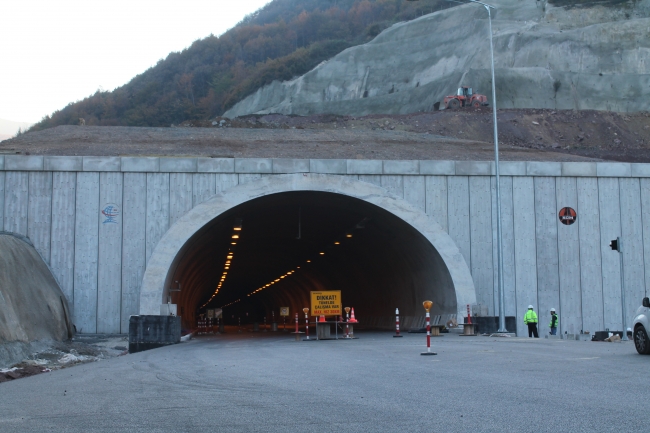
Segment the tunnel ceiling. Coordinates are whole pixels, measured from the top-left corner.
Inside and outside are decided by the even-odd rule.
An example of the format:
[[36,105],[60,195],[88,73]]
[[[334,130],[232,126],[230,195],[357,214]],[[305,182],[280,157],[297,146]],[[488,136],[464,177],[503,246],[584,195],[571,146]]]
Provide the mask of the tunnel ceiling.
[[[180,283],[181,292],[172,292],[172,302],[179,304],[179,312],[185,321],[195,321],[195,315],[209,308],[224,308],[224,317],[247,313],[255,317],[267,315],[283,306],[289,306],[292,314],[309,305],[309,290],[342,290],[343,303],[366,315],[381,316],[391,315],[396,307],[413,312],[424,296],[436,297],[438,309],[455,313],[455,298],[450,276],[442,260],[429,241],[405,222],[377,206],[343,195],[320,192],[288,192],[265,196],[242,204],[219,216],[194,235],[181,251],[175,262],[171,281]],[[222,277],[229,252],[233,255],[226,277],[218,293],[214,293]],[[292,271],[290,275],[256,293],[251,293]],[[241,219],[242,231],[233,230]],[[232,234],[239,234],[239,239],[233,241]]]

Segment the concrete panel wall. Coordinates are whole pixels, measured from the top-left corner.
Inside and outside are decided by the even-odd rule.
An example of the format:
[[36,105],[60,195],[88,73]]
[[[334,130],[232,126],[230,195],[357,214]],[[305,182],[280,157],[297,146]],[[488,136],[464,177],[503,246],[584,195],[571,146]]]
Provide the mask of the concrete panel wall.
[[432,215],[444,231],[448,231],[448,201],[447,176],[426,176],[425,184],[426,200],[426,213]]
[[197,176],[187,173],[170,173],[170,226],[174,224],[179,218],[193,208],[193,176]]
[[650,179],[640,179],[641,200],[642,210],[643,237],[644,253],[644,269],[646,270],[645,275],[645,296],[647,296],[650,291]]
[[52,172],[29,172],[28,235],[34,246],[48,264],[50,260],[50,245],[51,239],[50,232],[51,228],[52,200]]
[[623,241],[624,277],[625,292],[626,296],[625,303],[626,327],[631,327],[636,312],[645,293],[645,277],[642,212],[640,184],[639,179],[625,178],[619,180],[621,217],[621,233]]
[[[0,229],[28,236],[49,264],[72,308],[74,322],[82,332],[127,332],[129,315],[139,312],[139,288],[148,258],[167,229],[194,206],[241,183],[283,173],[324,172],[378,185],[432,216],[454,239],[473,274],[479,303],[487,305],[489,315],[498,314],[495,180],[489,173],[495,169],[488,163],[441,161],[249,160],[185,158],[179,162],[172,158],[61,158],[41,164],[34,158],[0,166]],[[533,304],[540,315],[540,332],[547,332],[549,307],[559,309],[561,331],[621,329],[619,254],[608,249],[610,240],[622,235],[624,242],[627,322],[650,287],[650,166],[639,164],[552,163],[520,163],[502,166],[501,209],[506,315],[516,315],[518,335],[527,335],[522,319],[528,304]],[[557,212],[566,205],[578,211],[578,222],[568,227],[560,223]],[[106,216],[100,212],[110,203],[120,209],[117,223],[104,223]]]
[[73,309],[74,303],[74,275],[76,204],[76,184],[77,172],[54,172],[52,183],[52,219],[50,265],[52,271],[68,301],[68,305]]
[[450,236],[455,242],[464,258],[468,266],[471,270],[471,252],[469,208],[469,178],[465,176],[448,177],[448,232]]
[[99,172],[81,172],[77,174],[76,197],[75,246],[74,285],[74,309],[73,320],[79,332],[88,333],[97,333],[98,263],[98,238],[99,221],[98,216],[99,210]]
[[121,311],[122,261],[123,177],[122,173],[109,172],[100,174],[100,212],[98,213],[99,239],[98,270],[97,333],[120,333],[120,325]]
[[[136,315],[139,311],[139,304],[140,286],[146,266],[147,202],[147,173],[124,173],[123,206],[123,231],[122,248],[123,252],[122,271],[121,325],[120,329],[122,333],[128,333],[130,315]],[[191,200],[191,190],[189,195],[185,198]]]
[[204,173],[200,174],[193,174],[193,207],[213,197],[216,193],[215,175],[211,173]]
[[405,200],[423,212],[426,212],[426,195],[425,176],[403,176],[403,191]]
[[5,174],[4,172],[0,172],[0,231],[4,231],[4,210],[5,190]]
[[146,207],[146,259],[148,261],[155,247],[160,239],[167,230],[169,226],[170,216],[170,205],[169,186],[170,174],[160,173],[147,173],[147,180]]
[[523,322],[523,318],[529,304],[535,305],[537,298],[537,269],[535,209],[535,196],[534,179],[530,177],[514,177],[513,182],[513,222],[514,234],[516,298],[517,335],[523,336],[527,334],[527,328]]
[[493,248],[491,182],[488,176],[470,176],[469,180],[470,228],[471,271],[477,293],[477,303],[487,306],[487,315],[495,315],[495,311],[494,292]]
[[28,196],[29,186],[29,172],[6,172],[5,177],[4,219],[4,230],[7,231],[27,236],[28,214],[29,200]]
[[[560,300],[556,310],[559,316],[565,319],[560,322],[558,333],[579,333],[582,329],[582,307],[580,261],[579,225],[575,223],[571,225],[565,225],[560,221],[558,212],[556,214],[556,220],[558,235],[558,263]],[[570,207],[578,211],[577,183],[576,178],[556,178],[556,211],[565,207]],[[541,329],[547,332],[550,316],[549,312],[540,310],[543,319]]]
[[612,330],[621,328],[621,300],[620,267],[618,253],[610,249],[609,241],[620,236],[621,230],[619,205],[620,207],[619,178],[598,178],[599,196],[600,223],[601,245],[601,268],[603,299],[603,308],[604,328]]
[[558,239],[556,193],[556,179],[552,177],[538,177],[534,179],[535,189],[536,233],[537,259],[537,301],[536,310],[540,319],[540,330],[547,333],[544,320],[551,308],[559,309],[559,276]]
[[603,330],[603,300],[601,258],[601,246],[600,225],[600,217],[598,191],[598,178],[577,178],[578,216],[577,225],[579,229],[580,256],[581,294],[582,316],[583,320],[582,329],[591,333],[597,330]]
[[[513,178],[505,176],[500,178],[501,212],[501,218],[503,266],[503,285],[506,316],[515,316],[517,311],[516,302],[515,255],[514,233],[513,182]],[[494,290],[495,308],[499,306],[498,293],[498,258],[497,254],[498,246],[496,220],[497,220],[496,199],[496,180],[491,178],[492,198],[492,230],[494,282]]]

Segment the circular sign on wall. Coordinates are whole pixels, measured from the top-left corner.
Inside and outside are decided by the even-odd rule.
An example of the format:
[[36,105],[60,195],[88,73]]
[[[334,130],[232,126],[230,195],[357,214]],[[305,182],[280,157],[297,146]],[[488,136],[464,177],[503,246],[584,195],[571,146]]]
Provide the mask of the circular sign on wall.
[[569,207],[565,207],[560,210],[559,214],[559,218],[562,223],[566,225],[570,225],[574,223],[577,219],[577,214],[575,210],[573,208]]

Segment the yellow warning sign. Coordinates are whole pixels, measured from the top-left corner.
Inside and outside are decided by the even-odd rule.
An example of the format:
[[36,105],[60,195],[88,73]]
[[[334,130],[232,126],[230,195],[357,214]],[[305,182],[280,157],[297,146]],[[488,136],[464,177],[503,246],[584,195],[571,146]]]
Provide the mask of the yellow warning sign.
[[341,290],[337,291],[311,291],[311,315],[316,316],[327,315],[325,316],[342,315],[341,300]]

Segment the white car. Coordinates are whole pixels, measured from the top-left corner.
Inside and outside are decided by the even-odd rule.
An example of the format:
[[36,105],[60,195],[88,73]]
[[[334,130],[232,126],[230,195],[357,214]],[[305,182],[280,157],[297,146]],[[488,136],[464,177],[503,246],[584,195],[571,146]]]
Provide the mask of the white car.
[[650,331],[650,299],[646,296],[643,300],[642,305],[637,311],[637,313],[634,319],[633,336],[636,349],[639,354],[650,354],[650,341],[648,334]]

